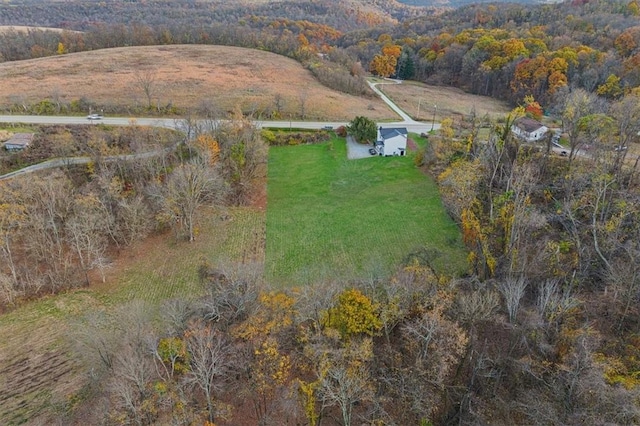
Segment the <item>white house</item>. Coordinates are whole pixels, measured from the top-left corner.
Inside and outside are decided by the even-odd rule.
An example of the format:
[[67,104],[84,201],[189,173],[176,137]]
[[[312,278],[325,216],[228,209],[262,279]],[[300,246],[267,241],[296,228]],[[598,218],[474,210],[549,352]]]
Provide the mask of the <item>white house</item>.
[[525,117],[522,117],[515,121],[515,123],[511,127],[511,131],[517,136],[523,139],[528,142],[532,142],[537,141],[541,139],[545,136],[549,129],[541,123],[533,119]]
[[375,144],[375,148],[378,154],[382,156],[404,156],[406,152],[408,133],[407,128],[385,128],[379,127]]

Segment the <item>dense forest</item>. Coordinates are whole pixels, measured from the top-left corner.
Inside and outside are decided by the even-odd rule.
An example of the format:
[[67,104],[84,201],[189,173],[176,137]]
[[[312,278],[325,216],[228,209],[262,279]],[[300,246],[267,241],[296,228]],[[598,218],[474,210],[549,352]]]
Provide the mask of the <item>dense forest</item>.
[[[163,15],[164,22],[113,22],[97,12],[59,32],[37,30],[0,33],[0,53],[5,61],[118,46],[176,43],[221,43],[266,49],[298,59],[328,85],[349,91],[369,73],[447,85],[511,101],[514,112],[495,123],[473,114],[448,118],[415,158],[415,164],[437,180],[445,208],[460,226],[469,255],[469,272],[460,278],[441,275],[432,267],[430,251],[410,252],[394,274],[355,282],[324,282],[293,289],[271,289],[253,264],[215,266],[202,258],[198,270],[202,294],[189,300],[167,300],[158,312],[141,302],[91,314],[77,327],[78,354],[93,366],[86,390],[59,415],[67,423],[146,424],[365,424],[517,424],[640,424],[640,309],[640,184],[636,151],[640,132],[640,8],[637,1],[583,1],[541,5],[473,5],[434,15],[384,19],[374,14],[327,14],[317,21],[280,16],[280,8],[245,10],[225,25],[214,19],[187,26],[178,15]],[[261,133],[238,112],[229,126],[198,128],[189,144],[172,132],[152,135],[124,130],[116,137],[93,130],[80,136],[67,129],[50,130],[62,150],[76,151],[75,137],[88,141],[95,163],[80,171],[72,167],[45,180],[17,181],[0,185],[4,304],[16,303],[22,293],[52,292],[88,281],[88,272],[102,269],[106,251],[120,248],[154,230],[170,229],[185,239],[194,239],[193,218],[201,205],[240,205],[248,203],[264,173],[266,149]],[[540,146],[520,142],[509,129],[522,116],[544,119],[558,122],[568,156],[553,156],[550,137]],[[160,154],[135,163],[99,161],[110,153],[133,152],[154,142]],[[6,22],[60,26],[35,5],[15,13],[33,14]],[[297,3],[297,7],[322,8],[323,2]],[[184,2],[185,11],[208,4]],[[29,263],[20,264],[15,251],[28,256]],[[55,10],[66,10],[70,3],[55,3]]]
[[[55,3],[47,6],[36,4],[28,8],[0,7],[2,22],[19,24],[52,25],[69,29],[62,32],[35,30],[24,32],[14,30],[0,33],[0,59],[7,61],[119,46],[193,43],[224,44],[265,49],[297,59],[307,66],[323,83],[346,92],[360,94],[367,90],[360,79],[368,70],[375,74],[459,87],[471,92],[508,100],[515,106],[530,94],[546,109],[556,92],[573,88],[582,88],[608,99],[617,99],[626,91],[640,85],[640,33],[638,19],[640,8],[636,0],[626,1],[585,1],[531,6],[512,4],[471,5],[436,15],[424,9],[411,9],[409,16],[402,16],[401,24],[387,14],[359,8],[343,9],[326,2],[277,3],[266,8],[223,8],[207,3],[184,3],[178,12],[163,2],[156,8],[132,9],[121,15],[98,3],[80,3],[97,10],[77,12],[75,3]],[[67,23],[55,18],[55,8],[61,8],[59,14],[71,17],[78,12],[78,18]],[[126,2],[121,7],[137,4]]]

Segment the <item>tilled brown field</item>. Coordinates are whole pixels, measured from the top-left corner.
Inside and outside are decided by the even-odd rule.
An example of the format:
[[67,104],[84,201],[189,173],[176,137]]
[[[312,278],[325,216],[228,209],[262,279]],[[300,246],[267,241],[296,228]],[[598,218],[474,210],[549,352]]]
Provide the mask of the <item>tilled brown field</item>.
[[380,99],[353,96],[329,89],[318,82],[311,73],[293,59],[259,50],[225,46],[193,45],[170,45],[106,49],[24,61],[0,63],[0,107],[14,105],[31,105],[46,99],[56,103],[69,103],[83,98],[94,104],[123,109],[146,107],[151,99],[151,105],[163,107],[171,105],[183,110],[200,108],[206,105],[212,109],[224,112],[232,111],[238,104],[246,112],[276,110],[276,99],[279,98],[280,118],[299,117],[304,108],[305,118],[320,120],[349,120],[358,115],[365,115],[375,120],[392,119],[397,118]]
[[45,424],[53,412],[63,411],[68,402],[68,398],[81,388],[83,376],[77,375],[79,366],[73,357],[69,356],[67,342],[62,332],[61,325],[54,320],[36,324],[24,323],[1,327],[4,342],[0,347],[0,367],[2,371],[0,375],[0,424],[6,425],[21,424]]

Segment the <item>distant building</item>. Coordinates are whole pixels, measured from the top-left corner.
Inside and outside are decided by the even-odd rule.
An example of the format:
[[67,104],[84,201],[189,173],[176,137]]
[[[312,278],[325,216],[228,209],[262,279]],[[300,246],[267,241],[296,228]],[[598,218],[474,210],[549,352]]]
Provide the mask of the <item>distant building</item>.
[[511,130],[515,135],[524,140],[528,142],[534,142],[540,140],[545,136],[549,129],[541,123],[533,119],[525,117],[522,117],[515,121],[511,128]]
[[378,154],[382,156],[404,156],[406,152],[408,133],[407,128],[385,128],[379,127],[375,144],[375,148]]
[[26,149],[31,143],[33,139],[34,135],[33,133],[16,133],[9,139],[3,145],[6,150],[11,151],[20,151]]

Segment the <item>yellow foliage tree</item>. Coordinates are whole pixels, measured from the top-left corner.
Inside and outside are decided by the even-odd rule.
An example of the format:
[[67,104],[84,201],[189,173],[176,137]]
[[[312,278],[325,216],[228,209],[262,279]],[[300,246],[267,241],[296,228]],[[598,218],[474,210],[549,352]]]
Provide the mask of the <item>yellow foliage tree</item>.
[[214,165],[218,161],[220,154],[220,147],[217,141],[211,135],[207,134],[202,134],[197,137],[195,143],[199,151],[207,163],[207,164]]
[[397,59],[400,57],[402,49],[401,46],[393,44],[388,44],[382,47],[382,54],[386,56],[391,56]]
[[341,293],[338,298],[337,304],[326,312],[322,321],[323,325],[334,329],[338,331],[343,339],[347,339],[354,335],[363,334],[371,336],[376,334],[381,329],[382,324],[378,314],[378,306],[371,301],[368,297],[356,289],[350,289]]
[[294,306],[295,300],[290,296],[282,292],[273,292],[269,293],[264,293],[259,296],[261,307],[258,311],[238,327],[233,334],[246,340],[250,340],[270,335],[291,325],[295,314]]
[[274,400],[277,390],[288,382],[291,374],[291,360],[288,355],[281,352],[275,339],[269,337],[254,349],[253,354],[253,360],[251,363],[251,384],[255,393],[254,404],[258,416],[261,420],[267,415],[269,402]]
[[375,55],[370,65],[370,71],[375,74],[381,77],[385,78],[391,76],[395,71],[397,63],[397,59],[395,57],[386,55]]

